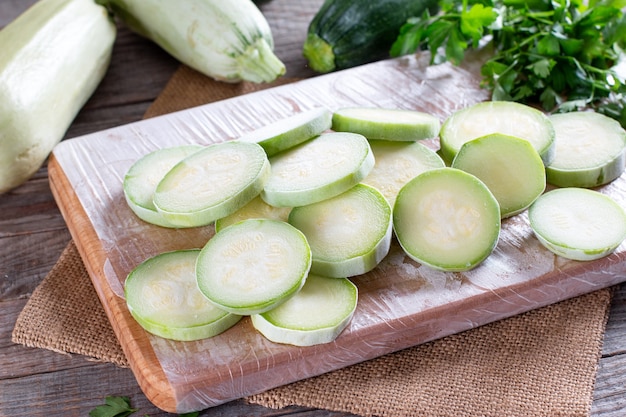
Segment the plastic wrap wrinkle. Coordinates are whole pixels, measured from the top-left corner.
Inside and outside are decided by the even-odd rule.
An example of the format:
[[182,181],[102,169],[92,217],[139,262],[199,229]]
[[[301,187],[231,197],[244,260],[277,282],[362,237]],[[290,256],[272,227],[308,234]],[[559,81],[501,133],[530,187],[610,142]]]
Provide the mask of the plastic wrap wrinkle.
[[[134,367],[135,373],[161,371],[172,392],[178,413],[205,408],[370,359],[624,281],[626,245],[620,246],[614,254],[600,260],[585,263],[561,259],[543,247],[532,234],[526,214],[522,214],[503,220],[500,239],[491,256],[475,269],[466,272],[450,273],[435,270],[411,260],[394,239],[387,256],[376,269],[364,275],[351,278],[359,289],[359,303],[352,321],[333,343],[303,348],[270,342],[253,329],[249,318],[244,318],[232,328],[213,338],[191,342],[174,342],[146,334],[125,310],[108,315],[123,322],[118,337],[123,346],[147,361]],[[123,282],[130,271],[143,260],[165,251],[202,247],[214,234],[213,225],[191,229],[169,229],[150,225],[135,217],[124,201],[122,182],[125,172],[138,158],[155,149],[190,143],[207,144],[235,138],[243,133],[311,108],[322,106],[332,110],[346,106],[390,106],[425,111],[444,119],[456,109],[488,98],[487,93],[465,69],[446,65],[429,67],[413,56],[378,63],[322,76],[154,118],[63,142],[54,149],[55,158],[88,218],[97,240],[81,247],[104,252],[103,265],[93,265],[89,270],[104,273],[92,277],[95,287],[108,288],[117,296],[123,297]],[[626,201],[626,178],[621,178],[600,189],[624,205]],[[85,238],[80,230],[70,230],[77,241]],[[139,345],[137,340],[147,340],[147,346]],[[437,147],[434,139],[427,145]],[[105,309],[113,307],[104,300]]]

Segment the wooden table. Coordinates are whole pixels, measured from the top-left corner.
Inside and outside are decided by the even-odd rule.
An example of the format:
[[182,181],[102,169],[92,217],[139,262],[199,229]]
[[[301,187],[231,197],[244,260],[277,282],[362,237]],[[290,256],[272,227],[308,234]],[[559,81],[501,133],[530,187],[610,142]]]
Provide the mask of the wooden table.
[[[70,356],[39,349],[28,348],[11,343],[11,333],[17,317],[29,296],[50,270],[71,238],[49,189],[45,166],[27,183],[11,192],[0,196],[0,333],[0,416],[85,416],[108,395],[130,396],[133,406],[140,409],[138,415],[163,416],[168,415],[155,407],[145,398],[129,369],[121,369],[111,364],[92,362],[79,355]],[[73,137],[139,120],[180,64],[153,44],[120,26],[111,66],[105,79],[68,131],[67,137]],[[599,366],[592,408],[592,416],[614,417],[626,415],[626,284],[617,287],[612,305]],[[259,3],[272,28],[278,56],[286,63],[288,77],[310,77],[315,75],[306,65],[301,49],[308,23],[321,4],[321,0],[272,0]],[[242,415],[265,416],[288,415],[311,416],[338,416],[347,414],[293,407],[278,411],[234,401],[206,411],[200,415],[238,416]],[[0,29],[25,10],[35,0],[0,0]]]

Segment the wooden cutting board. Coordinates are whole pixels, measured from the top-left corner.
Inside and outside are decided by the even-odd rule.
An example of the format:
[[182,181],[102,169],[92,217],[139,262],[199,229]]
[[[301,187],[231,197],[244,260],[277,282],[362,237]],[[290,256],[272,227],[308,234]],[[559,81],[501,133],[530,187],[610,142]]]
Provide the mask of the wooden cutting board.
[[[373,272],[352,279],[359,289],[359,305],[350,326],[332,343],[310,347],[297,347],[269,342],[252,328],[249,317],[217,337],[195,342],[173,342],[148,334],[131,318],[123,296],[123,282],[130,271],[142,261],[164,251],[202,247],[213,234],[213,226],[182,230],[165,229],[147,224],[135,217],[124,201],[122,183],[125,172],[139,157],[159,148],[189,143],[209,144],[235,138],[243,133],[319,105],[331,110],[352,105],[415,109],[437,115],[442,121],[454,111],[489,97],[479,86],[479,78],[470,70],[449,65],[429,66],[425,57],[404,57],[333,73],[64,141],[55,148],[48,165],[52,190],[104,307],[136,377],[147,397],[158,407],[173,414],[202,409],[373,358],[625,281],[625,244],[609,257],[590,262],[576,262],[557,257],[541,246],[532,233],[525,212],[504,221],[500,240],[493,254],[481,265],[467,273],[443,273],[410,261],[395,241],[388,256]],[[626,181],[623,177],[600,189],[626,206]]]

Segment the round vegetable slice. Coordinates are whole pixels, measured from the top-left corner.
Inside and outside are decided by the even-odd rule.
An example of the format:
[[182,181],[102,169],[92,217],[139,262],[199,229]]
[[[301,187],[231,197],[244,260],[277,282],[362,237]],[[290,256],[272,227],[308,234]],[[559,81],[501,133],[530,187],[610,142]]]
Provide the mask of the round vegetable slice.
[[446,162],[451,163],[463,144],[473,139],[493,133],[499,133],[521,138],[529,141],[538,152],[546,166],[553,160],[555,153],[555,132],[551,122],[547,115],[537,109],[521,103],[504,101],[489,101],[475,104],[455,112],[445,120],[441,127],[440,136],[441,155]]
[[501,225],[499,204],[487,186],[475,176],[455,168],[445,167],[424,172],[407,183],[399,192],[393,210],[394,230],[398,241],[408,256],[416,261],[436,269],[446,271],[465,271],[473,268],[486,259],[496,246],[499,236]]
[[258,196],[257,196],[247,204],[232,214],[215,221],[215,231],[218,232],[228,226],[243,220],[256,218],[280,220],[286,222],[291,208],[289,207],[275,207],[266,203]]
[[194,227],[207,225],[238,210],[259,194],[270,174],[270,164],[264,151],[259,144],[231,141],[210,145],[184,159],[173,167],[158,184],[154,196],[154,203],[157,209],[169,223],[177,227]]
[[235,314],[250,315],[264,312],[273,308],[293,296],[304,284],[311,265],[311,250],[304,235],[288,223],[269,219],[249,219],[229,226],[216,233],[202,249],[197,261],[196,270],[197,279],[200,290],[207,298],[221,308]]
[[296,295],[277,307],[267,312],[250,316],[253,326],[270,341],[299,346],[310,346],[334,341],[348,325],[356,309],[358,294],[357,287],[346,278],[332,278],[309,274],[305,284]]
[[382,194],[373,187],[363,184],[359,184],[340,195],[314,204],[292,208],[288,222],[303,232],[311,248],[313,259],[310,272],[329,277],[348,277],[363,274],[376,267],[389,251],[392,233],[391,207]]
[[234,325],[240,320],[242,316],[229,313],[209,302],[197,288],[195,266],[200,249],[194,249],[162,253],[146,260],[135,268],[128,276],[125,282],[125,296],[130,313],[145,330],[158,336],[169,339],[183,341],[197,340],[211,337],[221,333]]
[[374,140],[369,140],[375,159],[375,165],[370,174],[361,182],[372,186],[380,191],[387,199],[392,207],[395,202],[395,198],[401,187],[414,177],[427,170],[444,167],[445,163],[436,152],[417,142],[405,142]]
[[433,138],[438,135],[441,123],[438,118],[430,114],[414,110],[359,107],[340,108],[334,112],[332,118],[332,129],[336,131],[352,132],[361,134],[370,139],[404,141],[413,141]]
[[359,134],[344,132],[326,133],[270,158],[271,174],[261,194],[264,201],[271,205],[279,207],[293,207],[307,205],[333,197],[342,193],[357,184],[370,173],[375,163],[372,151],[366,138]]
[[204,148],[199,145],[181,145],[157,150],[145,155],[136,161],[129,169],[125,175],[123,183],[123,190],[126,201],[131,210],[141,219],[149,223],[165,227],[173,227],[157,210],[154,204],[153,199],[157,185],[169,170],[184,158]]
[[463,145],[455,157],[451,166],[473,174],[486,184],[499,203],[502,218],[509,217],[526,209],[544,192],[546,185],[546,177],[544,164],[539,155],[528,141],[515,137],[496,133],[487,135],[467,142]]
[[580,187],[589,188],[609,183],[620,176],[623,172],[625,166],[626,132],[617,121],[599,113],[587,111],[556,114],[551,115],[550,119],[554,127],[556,135],[556,155],[552,162],[546,167],[547,181],[555,186],[564,187]]
[[324,108],[315,108],[297,114],[242,135],[239,139],[241,141],[257,143],[263,147],[268,156],[272,156],[284,150],[288,149],[315,137],[321,134],[331,127],[332,113],[328,110]]
[[529,219],[531,227],[539,241],[552,252],[565,258],[582,261],[594,260],[606,256],[615,250],[623,241],[626,237],[626,214],[621,206],[608,196],[597,191],[576,187],[555,189],[544,194],[535,201],[529,209]]

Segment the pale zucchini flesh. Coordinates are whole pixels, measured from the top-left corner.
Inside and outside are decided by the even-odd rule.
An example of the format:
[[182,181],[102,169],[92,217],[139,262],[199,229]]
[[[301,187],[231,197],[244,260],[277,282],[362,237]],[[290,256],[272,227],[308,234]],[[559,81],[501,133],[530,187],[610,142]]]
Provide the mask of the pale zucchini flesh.
[[547,115],[540,111],[527,105],[515,102],[501,101],[491,101],[478,103],[456,111],[443,122],[440,132],[440,153],[445,161],[450,164],[464,143],[476,138],[493,133],[498,133],[518,137],[529,141],[541,157],[547,167],[555,157],[555,135],[554,128]]
[[369,140],[370,146],[374,155],[375,161],[374,168],[362,182],[379,190],[389,202],[393,206],[397,194],[404,184],[426,170],[445,167],[445,163],[435,151],[418,142],[391,141],[379,140]]
[[214,235],[201,250],[196,266],[197,283],[200,291],[212,302],[219,307],[234,314],[250,315],[265,312],[279,305],[297,293],[303,286],[311,266],[311,250],[306,238],[300,231],[285,222],[266,219],[249,219],[229,226]]
[[229,141],[211,145],[185,158],[168,171],[156,188],[154,196],[155,207],[169,223],[175,227],[196,227],[211,224],[216,220],[233,213],[258,196],[269,176],[270,168],[266,154],[259,144]]
[[250,81],[259,83],[272,81],[285,74],[285,66],[273,52],[274,42],[268,22],[252,0],[190,0],[182,1],[160,0],[96,0],[108,7],[134,31],[156,43],[175,58],[190,67],[217,80],[228,82]]
[[195,266],[200,249],[193,249],[162,253],[146,260],[131,271],[126,280],[124,289],[127,305],[131,314],[146,331],[164,338],[181,341],[191,341],[212,337],[223,332],[237,323],[242,316],[232,314],[218,308],[207,300],[197,288]]
[[546,187],[546,178],[545,167],[539,155],[529,142],[523,139],[498,133],[494,133],[464,143],[454,159],[451,166],[470,173],[485,183],[499,203],[502,218],[510,217],[527,209],[544,191]]
[[357,307],[358,291],[357,287],[346,278],[332,278],[309,274],[303,287],[296,295],[277,307],[267,312],[250,316],[253,326],[268,339],[274,342],[299,346],[311,346],[334,341],[349,324]]
[[550,119],[555,129],[556,156],[546,168],[547,179],[549,183],[559,187],[581,187],[590,188],[609,183],[623,174],[626,161],[626,132],[617,121],[599,113],[589,111],[552,114]]
[[0,31],[0,193],[6,192],[24,183],[42,166],[55,145],[61,141],[75,117],[102,80],[108,68],[117,30],[104,8],[89,0],[40,0]]
[[263,147],[269,157],[286,150],[317,136],[323,133],[331,127],[331,123],[332,113],[325,108],[314,108],[283,119],[242,135],[238,140],[257,143]]
[[334,111],[332,119],[332,130],[359,133],[371,140],[412,141],[422,140],[436,137],[440,129],[440,120],[431,114],[414,110],[368,107],[346,107]]
[[215,220],[215,231],[218,232],[228,226],[243,220],[259,218],[264,219],[270,219],[283,221],[287,221],[291,208],[289,207],[278,207],[272,206],[266,203],[258,196],[257,196],[247,204],[235,212],[225,217]]
[[171,169],[184,158],[202,149],[201,145],[183,145],[159,149],[143,156],[132,165],[124,176],[123,187],[125,200],[133,212],[141,219],[149,223],[165,227],[173,227],[156,208],[154,204],[154,194],[158,184]]
[[467,271],[477,266],[490,255],[498,242],[501,225],[501,220],[498,202],[485,184],[475,176],[455,168],[445,167],[424,172],[407,183],[400,191],[397,197],[393,212],[393,222],[395,234],[401,246],[409,257],[418,262],[436,269],[446,271]]
[[373,187],[363,184],[358,184],[349,190],[335,197],[312,204],[293,208],[289,216],[289,223],[304,233],[311,248],[313,258],[311,273],[331,277],[349,277],[365,273],[376,267],[389,251],[392,235],[391,207],[382,194]]
[[597,191],[584,188],[572,187],[550,190],[537,199],[529,209],[529,219],[531,227],[535,235],[544,246],[557,255],[573,260],[584,261],[599,259],[612,253],[626,238],[626,214],[623,208],[610,197]]
[[270,158],[271,174],[261,193],[263,200],[271,205],[279,207],[293,207],[311,204],[336,196],[346,191],[363,180],[373,169],[375,161],[371,148],[366,138],[359,134],[344,132],[333,132],[320,135],[295,147],[280,153]]

